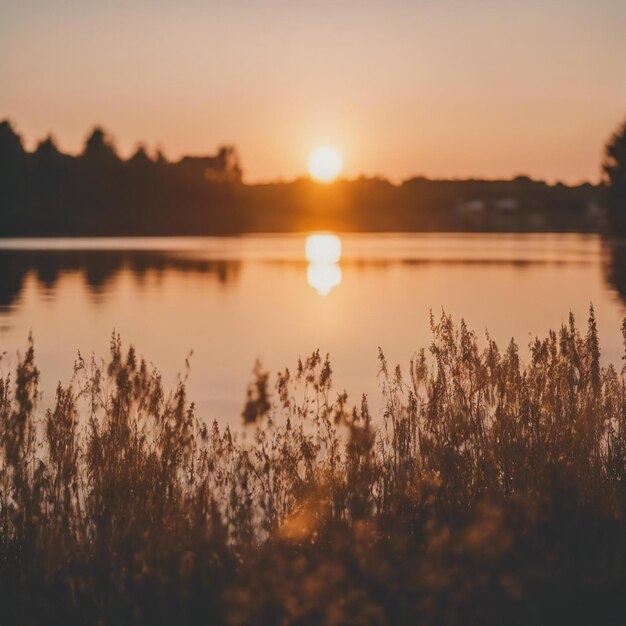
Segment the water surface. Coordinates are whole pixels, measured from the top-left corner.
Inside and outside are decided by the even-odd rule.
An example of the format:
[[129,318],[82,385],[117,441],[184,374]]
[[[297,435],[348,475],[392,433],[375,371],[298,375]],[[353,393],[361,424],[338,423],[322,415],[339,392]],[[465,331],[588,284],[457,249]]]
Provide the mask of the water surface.
[[50,398],[58,379],[69,380],[77,351],[106,358],[111,331],[116,331],[163,371],[165,382],[173,383],[191,349],[190,393],[204,418],[237,422],[255,360],[259,357],[272,372],[291,365],[317,348],[331,354],[336,386],[347,389],[355,402],[363,391],[377,397],[377,348],[381,345],[391,362],[406,366],[417,348],[430,344],[429,313],[445,310],[482,334],[486,328],[502,347],[513,336],[522,344],[567,320],[570,309],[583,323],[590,301],[595,304],[605,357],[619,364],[623,346],[619,330],[625,308],[620,297],[622,247],[605,244],[598,236],[562,234],[501,235],[439,234],[396,235],[288,236],[251,236],[231,238],[45,239],[0,240],[0,350],[7,353],[0,365],[5,370],[32,331],[43,379],[44,401]]

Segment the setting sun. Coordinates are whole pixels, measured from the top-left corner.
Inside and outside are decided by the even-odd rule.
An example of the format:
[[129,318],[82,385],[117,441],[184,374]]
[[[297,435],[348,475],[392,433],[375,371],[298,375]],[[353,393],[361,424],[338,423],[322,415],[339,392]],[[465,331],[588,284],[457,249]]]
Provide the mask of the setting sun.
[[308,171],[311,177],[318,182],[327,183],[333,182],[341,172],[343,167],[343,158],[336,149],[330,146],[322,146],[313,150],[310,154],[308,160]]

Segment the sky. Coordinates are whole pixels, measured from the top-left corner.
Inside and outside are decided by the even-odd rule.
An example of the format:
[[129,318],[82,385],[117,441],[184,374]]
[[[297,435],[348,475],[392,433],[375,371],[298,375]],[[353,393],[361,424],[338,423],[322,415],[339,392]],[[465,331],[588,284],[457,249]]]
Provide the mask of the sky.
[[168,158],[214,152],[219,144],[234,144],[238,148],[247,181],[287,180],[305,174],[308,153],[319,144],[335,145],[345,159],[345,176],[384,176],[396,182],[415,175],[443,178],[530,176],[569,183],[599,180],[603,144],[626,115],[626,2],[622,0],[347,0],[304,2],[300,0],[125,0],[0,0],[0,118],[10,118],[30,149],[50,132],[64,151],[79,152],[90,129],[100,123],[113,135],[121,155],[130,155],[141,141],[151,149],[161,148]]

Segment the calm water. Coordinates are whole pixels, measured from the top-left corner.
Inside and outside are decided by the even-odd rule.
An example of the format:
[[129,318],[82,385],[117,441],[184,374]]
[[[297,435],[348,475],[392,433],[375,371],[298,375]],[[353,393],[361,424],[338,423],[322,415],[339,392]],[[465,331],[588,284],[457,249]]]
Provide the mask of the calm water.
[[106,357],[110,335],[114,329],[163,371],[165,381],[173,383],[189,352],[193,349],[190,394],[204,417],[237,421],[255,360],[259,357],[272,372],[291,365],[317,348],[331,354],[336,386],[347,389],[355,402],[362,391],[373,395],[372,406],[377,407],[377,348],[381,345],[391,362],[406,366],[415,350],[429,343],[428,311],[447,311],[482,333],[485,327],[502,346],[513,336],[524,346],[531,338],[565,322],[571,309],[582,323],[591,301],[596,307],[605,358],[619,363],[622,349],[620,326],[625,310],[619,291],[626,285],[621,268],[621,247],[610,247],[594,235],[474,235],[416,235],[274,236],[221,238],[0,240],[0,351],[8,352],[0,365],[6,370],[32,329],[43,379],[44,403],[51,395],[58,380],[69,380],[76,353]]

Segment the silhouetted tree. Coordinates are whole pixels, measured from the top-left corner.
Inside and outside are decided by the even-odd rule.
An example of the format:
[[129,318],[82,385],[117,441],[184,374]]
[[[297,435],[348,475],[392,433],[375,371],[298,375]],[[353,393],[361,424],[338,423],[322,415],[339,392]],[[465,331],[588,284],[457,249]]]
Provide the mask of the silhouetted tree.
[[24,198],[23,194],[24,184],[28,178],[26,167],[27,154],[23,147],[21,137],[17,134],[8,120],[0,121],[0,226],[5,221],[14,221],[19,205],[23,204]]
[[62,156],[53,137],[49,136],[39,142],[35,150],[34,154],[38,161],[45,163],[51,163],[59,159]]
[[5,162],[18,158],[24,154],[21,138],[14,130],[11,123],[7,120],[0,121],[0,159]]
[[152,159],[151,159],[147,153],[145,145],[139,144],[135,152],[128,161],[128,163],[134,166],[139,167],[147,167],[153,163]]
[[608,213],[609,225],[614,232],[622,233],[626,232],[626,119],[612,136],[606,146],[603,164],[603,169],[607,186],[606,193],[606,206]]
[[86,141],[83,153],[84,157],[89,160],[104,162],[108,161],[111,162],[120,161],[116,152],[112,138],[100,127],[96,127],[89,136]]

